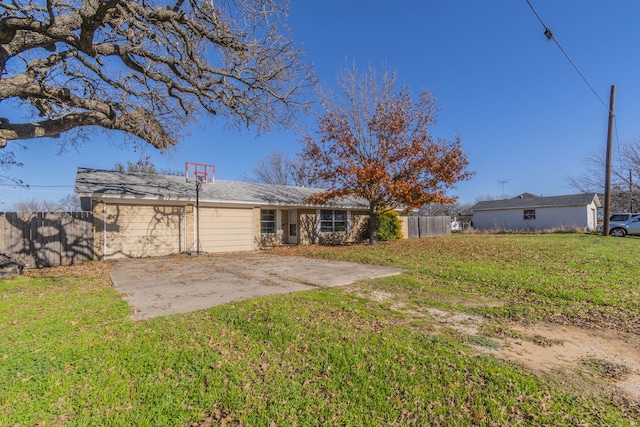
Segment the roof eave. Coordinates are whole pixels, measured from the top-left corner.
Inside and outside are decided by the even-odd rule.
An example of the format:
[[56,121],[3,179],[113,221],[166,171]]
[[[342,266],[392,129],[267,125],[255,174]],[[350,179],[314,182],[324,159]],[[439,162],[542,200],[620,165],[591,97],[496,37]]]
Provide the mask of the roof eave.
[[[310,209],[333,208],[341,209],[362,210],[367,209],[367,206],[346,205],[320,205],[299,203],[278,202],[235,200],[228,200],[200,198],[197,202],[204,205],[232,205],[273,207],[303,209]],[[132,195],[115,194],[95,192],[93,193],[76,193],[81,197],[91,197],[96,200],[100,200],[145,201],[145,200],[171,202],[196,203],[196,198],[191,197],[171,196]]]

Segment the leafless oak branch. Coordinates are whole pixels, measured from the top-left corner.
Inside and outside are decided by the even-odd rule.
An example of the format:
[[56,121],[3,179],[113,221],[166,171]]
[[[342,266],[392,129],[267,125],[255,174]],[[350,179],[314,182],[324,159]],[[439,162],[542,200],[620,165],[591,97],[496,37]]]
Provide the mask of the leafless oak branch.
[[164,148],[176,143],[186,125],[196,114],[204,112],[222,117],[226,126],[255,126],[258,132],[290,124],[299,109],[305,107],[306,89],[314,84],[310,68],[301,61],[301,52],[295,46],[282,20],[286,5],[276,0],[178,0],[172,7],[161,1],[111,0],[15,0],[0,3],[0,101],[12,100],[32,116],[29,122],[12,124],[8,118],[0,118],[0,148],[8,146],[9,141],[55,136],[89,126],[121,131],[139,138],[155,147]]

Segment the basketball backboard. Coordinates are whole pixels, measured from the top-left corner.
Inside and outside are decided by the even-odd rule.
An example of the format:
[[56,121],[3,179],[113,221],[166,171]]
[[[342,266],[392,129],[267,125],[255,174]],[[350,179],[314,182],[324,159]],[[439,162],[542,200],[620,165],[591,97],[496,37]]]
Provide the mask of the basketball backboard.
[[215,184],[215,168],[213,165],[198,163],[190,162],[186,162],[186,178],[187,182],[197,182],[209,184]]

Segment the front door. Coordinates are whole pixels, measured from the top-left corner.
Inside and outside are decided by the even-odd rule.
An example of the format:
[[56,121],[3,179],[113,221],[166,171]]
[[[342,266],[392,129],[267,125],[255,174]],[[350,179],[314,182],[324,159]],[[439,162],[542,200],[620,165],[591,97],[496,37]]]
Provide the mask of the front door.
[[298,244],[298,237],[297,214],[297,210],[292,209],[288,211],[289,218],[288,225],[288,244]]

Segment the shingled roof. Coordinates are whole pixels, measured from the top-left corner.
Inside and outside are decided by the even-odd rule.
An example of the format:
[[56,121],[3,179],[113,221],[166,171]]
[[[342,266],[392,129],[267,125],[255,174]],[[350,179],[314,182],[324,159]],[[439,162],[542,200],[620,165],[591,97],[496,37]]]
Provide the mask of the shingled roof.
[[596,207],[601,206],[597,193],[587,193],[570,195],[552,196],[536,196],[530,193],[524,193],[513,198],[501,200],[482,201],[475,204],[470,210],[474,211],[499,210],[506,209],[529,209],[553,207],[584,206],[588,205],[595,200]]
[[[140,199],[174,201],[196,201],[195,183],[187,183],[183,176],[152,174],[132,173],[84,168],[78,168],[75,186],[75,192],[82,197],[121,199]],[[313,206],[305,201],[311,195],[325,190],[314,188],[253,183],[221,180],[216,180],[214,185],[202,185],[199,194],[199,202],[204,203],[237,204],[252,204],[258,206],[288,206],[296,207]],[[355,209],[368,209],[368,201],[353,197],[328,202],[325,206]]]

